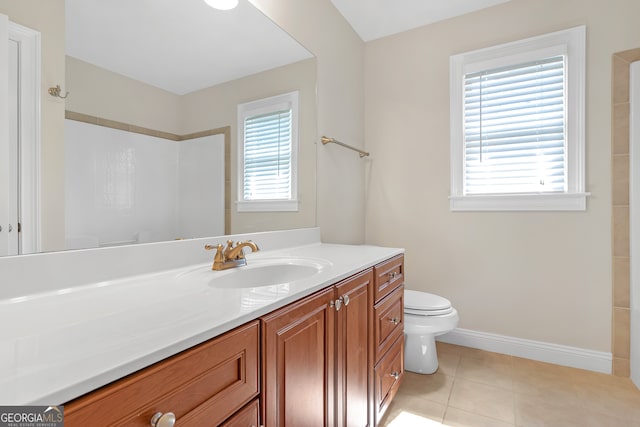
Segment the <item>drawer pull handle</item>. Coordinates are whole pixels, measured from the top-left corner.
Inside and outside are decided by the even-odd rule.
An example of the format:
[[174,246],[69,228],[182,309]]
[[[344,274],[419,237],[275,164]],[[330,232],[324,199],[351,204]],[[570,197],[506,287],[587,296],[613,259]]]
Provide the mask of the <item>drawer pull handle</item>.
[[396,317],[392,317],[394,318],[389,318],[388,320],[395,325],[398,325],[400,323],[400,319]]
[[395,271],[388,273],[390,282],[395,280],[398,277],[399,273]]
[[391,373],[390,372],[390,376],[394,378],[396,380],[398,380],[400,376],[400,373],[396,371],[395,371]]
[[151,426],[156,427],[173,427],[176,421],[175,413],[170,412],[164,413],[158,412],[153,415],[150,421]]

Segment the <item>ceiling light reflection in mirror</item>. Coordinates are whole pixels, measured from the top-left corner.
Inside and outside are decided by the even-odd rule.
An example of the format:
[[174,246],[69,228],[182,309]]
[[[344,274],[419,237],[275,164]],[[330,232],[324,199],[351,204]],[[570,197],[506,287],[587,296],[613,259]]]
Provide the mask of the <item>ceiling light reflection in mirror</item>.
[[180,95],[198,90],[312,57],[308,51],[246,0],[239,3],[238,7],[224,12],[211,8],[201,0],[155,0],[149,3],[125,0],[66,0],[66,54],[108,70]]
[[204,0],[208,5],[216,9],[223,10],[230,10],[238,6],[238,0]]

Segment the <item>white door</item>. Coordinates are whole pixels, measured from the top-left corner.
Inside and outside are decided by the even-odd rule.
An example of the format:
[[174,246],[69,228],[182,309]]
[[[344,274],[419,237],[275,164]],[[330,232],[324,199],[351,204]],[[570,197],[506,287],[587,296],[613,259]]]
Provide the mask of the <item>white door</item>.
[[41,68],[41,36],[39,32],[9,21],[9,35],[10,45],[16,46],[17,54],[15,65],[10,67],[17,73],[15,82],[16,112],[15,117],[17,153],[16,189],[17,193],[15,200],[18,216],[15,221],[20,230],[18,240],[19,254],[32,253],[41,251],[40,208],[40,103],[41,86],[40,82]]
[[5,40],[0,45],[0,256],[37,252],[40,247],[39,212],[39,151],[40,129],[39,109],[40,99],[39,93],[40,79],[40,33],[11,22],[7,16],[0,14],[0,40]]

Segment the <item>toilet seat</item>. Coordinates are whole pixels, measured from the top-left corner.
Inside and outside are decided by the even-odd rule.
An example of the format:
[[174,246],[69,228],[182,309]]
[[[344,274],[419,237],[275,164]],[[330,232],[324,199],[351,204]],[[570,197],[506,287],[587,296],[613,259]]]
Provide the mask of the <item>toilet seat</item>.
[[404,290],[404,312],[408,314],[427,316],[436,316],[449,314],[454,310],[449,300],[440,296],[428,293],[409,290]]

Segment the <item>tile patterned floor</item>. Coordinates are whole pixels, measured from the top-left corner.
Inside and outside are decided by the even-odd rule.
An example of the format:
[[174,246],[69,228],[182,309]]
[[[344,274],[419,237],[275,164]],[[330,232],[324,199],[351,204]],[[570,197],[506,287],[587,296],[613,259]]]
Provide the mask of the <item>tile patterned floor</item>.
[[453,345],[438,342],[439,369],[434,375],[421,375],[407,372],[399,391],[381,423],[381,427],[514,427],[640,427],[640,392],[628,378],[622,378]]

